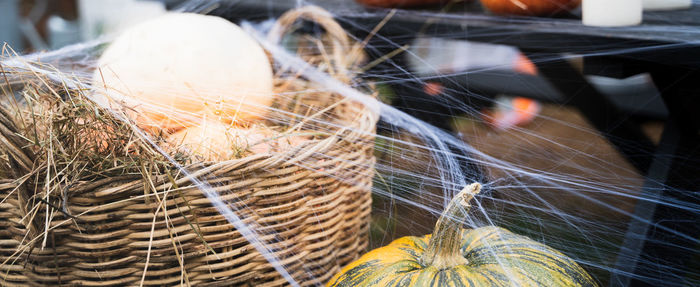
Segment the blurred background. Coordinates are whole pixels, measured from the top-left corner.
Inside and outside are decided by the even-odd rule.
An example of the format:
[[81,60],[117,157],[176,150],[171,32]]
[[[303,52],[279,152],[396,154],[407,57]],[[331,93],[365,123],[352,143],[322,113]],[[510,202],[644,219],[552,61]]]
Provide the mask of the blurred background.
[[168,4],[174,1],[102,0],[98,1],[80,0],[1,0],[0,5],[0,42],[5,42],[18,52],[28,52],[40,50],[57,49],[70,44],[93,39],[104,33],[113,33],[127,26],[160,14],[164,13]]

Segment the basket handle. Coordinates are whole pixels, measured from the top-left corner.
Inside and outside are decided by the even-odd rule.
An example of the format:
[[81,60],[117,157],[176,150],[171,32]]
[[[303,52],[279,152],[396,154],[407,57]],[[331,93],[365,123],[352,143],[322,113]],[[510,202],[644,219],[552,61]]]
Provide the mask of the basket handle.
[[297,20],[302,19],[314,22],[323,27],[328,35],[331,36],[333,43],[333,52],[336,56],[335,65],[339,72],[345,73],[351,64],[351,59],[359,57],[348,57],[348,53],[353,50],[350,44],[350,40],[344,29],[334,19],[331,13],[321,7],[310,5],[288,11],[280,16],[268,34],[268,40],[276,44],[280,42],[282,37],[286,34]]

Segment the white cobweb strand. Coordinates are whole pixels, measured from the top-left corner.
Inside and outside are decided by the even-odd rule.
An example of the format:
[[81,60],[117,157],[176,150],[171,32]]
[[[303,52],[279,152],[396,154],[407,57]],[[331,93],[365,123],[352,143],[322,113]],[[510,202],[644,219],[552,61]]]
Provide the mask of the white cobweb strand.
[[[436,158],[439,165],[445,165],[440,169],[440,174],[443,184],[443,189],[449,192],[457,191],[467,185],[464,175],[459,172],[459,165],[450,151],[447,143],[457,141],[453,136],[433,127],[426,123],[378,100],[346,85],[327,74],[320,71],[303,60],[289,53],[277,44],[271,42],[252,24],[248,22],[241,23],[242,28],[256,39],[273,57],[277,63],[290,68],[312,82],[352,100],[359,102],[369,109],[369,111],[380,116],[385,121],[395,126],[405,129],[411,133],[422,137],[428,141],[428,145],[436,147],[431,151]],[[262,24],[257,27],[265,28],[270,25]],[[465,144],[460,141],[460,145]],[[450,198],[446,197],[446,201]]]
[[[3,59],[1,63],[4,68],[17,71],[32,72],[46,77],[52,81],[63,84],[69,89],[78,89],[84,86],[80,80],[85,79],[89,79],[90,75],[89,71],[81,71],[74,68],[77,63],[91,68],[90,54],[99,46],[108,42],[107,38],[100,38],[92,41],[70,45],[56,50],[45,52],[40,52],[19,56],[11,56],[7,59]],[[61,69],[62,64],[71,64],[71,75],[65,74]],[[49,64],[52,66],[36,64],[43,63]]]

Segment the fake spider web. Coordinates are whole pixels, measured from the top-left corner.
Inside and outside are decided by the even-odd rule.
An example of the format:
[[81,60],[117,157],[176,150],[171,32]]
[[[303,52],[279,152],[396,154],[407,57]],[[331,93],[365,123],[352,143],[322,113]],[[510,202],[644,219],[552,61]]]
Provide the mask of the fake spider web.
[[[444,85],[438,96],[448,109],[422,111],[450,118],[455,134],[415,118],[411,110],[397,109],[388,103],[409,97],[435,80],[430,71],[441,73],[420,50],[429,42],[416,42],[410,48],[382,35],[381,29],[370,37],[382,38],[380,47],[370,40],[364,48],[369,52],[400,51],[368,66],[358,79],[376,84],[379,99],[369,96],[364,86],[343,83],[307,64],[288,47],[269,41],[264,35],[271,26],[268,22],[244,22],[240,25],[265,48],[276,62],[315,84],[313,89],[339,94],[378,113],[381,119],[375,137],[376,174],[373,184],[372,226],[370,230],[371,247],[380,247],[401,236],[430,234],[437,218],[452,195],[471,182],[482,182],[485,191],[478,196],[466,225],[470,227],[496,225],[546,244],[573,258],[605,286],[614,274],[622,273],[617,262],[636,259],[618,257],[637,203],[646,202],[698,214],[697,192],[679,189],[656,182],[657,187],[691,194],[687,201],[653,197],[641,192],[647,177],[632,165],[606,140],[605,136],[591,127],[577,110],[558,103],[545,105],[526,126],[511,126],[503,130],[493,129],[488,122],[487,107],[499,106],[500,102],[477,91],[466,90],[456,82],[454,86]],[[71,88],[88,84],[98,55],[109,39],[101,39],[92,42],[77,44],[53,51],[17,56],[5,49],[2,61],[3,69],[35,73]],[[292,286],[300,284],[259,238],[259,232],[246,224],[237,214],[244,206],[233,208],[222,200],[207,182],[197,181],[197,185],[227,219],[275,268]],[[654,258],[639,257],[636,264],[661,268],[671,278],[680,278],[689,287],[700,283],[697,238],[691,238],[681,230],[665,230],[696,245],[676,247],[695,255],[691,266],[678,266],[673,262],[659,262]],[[330,13],[343,24],[353,26],[357,16],[341,9]],[[487,67],[476,70],[452,71],[450,75],[467,77],[474,74],[494,72],[506,67]],[[180,8],[185,11],[209,11],[207,1],[190,1]],[[400,57],[404,57],[427,72],[422,75],[407,72]],[[630,276],[653,285],[663,284],[638,272]],[[236,6],[220,5],[214,13],[225,14]],[[387,15],[386,11],[367,10],[363,16]],[[432,37],[456,38],[461,35],[442,32]],[[649,134],[659,136],[658,124],[648,126]],[[546,23],[552,20],[527,18],[521,21]],[[316,1],[298,1],[297,6],[312,4]],[[651,156],[650,151],[639,150],[639,156]],[[609,50],[611,54],[629,52],[624,50]],[[289,121],[282,117],[268,120]],[[164,155],[173,156],[166,150],[160,150]],[[552,59],[530,59],[536,62]],[[289,115],[304,118],[304,114]],[[664,47],[645,47],[651,50]],[[366,39],[356,38],[361,43]]]

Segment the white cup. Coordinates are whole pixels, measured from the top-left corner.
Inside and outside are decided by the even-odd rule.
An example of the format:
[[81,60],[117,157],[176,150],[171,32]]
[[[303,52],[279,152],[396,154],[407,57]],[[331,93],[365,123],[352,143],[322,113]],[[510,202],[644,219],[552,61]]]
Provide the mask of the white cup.
[[[641,23],[643,12],[642,0],[583,0],[582,9],[584,25],[592,26],[613,27],[637,25]],[[659,0],[663,1],[667,0]]]
[[692,0],[643,0],[643,6],[644,10],[648,10],[652,11],[657,10],[665,10],[684,9],[688,8],[692,6]]

